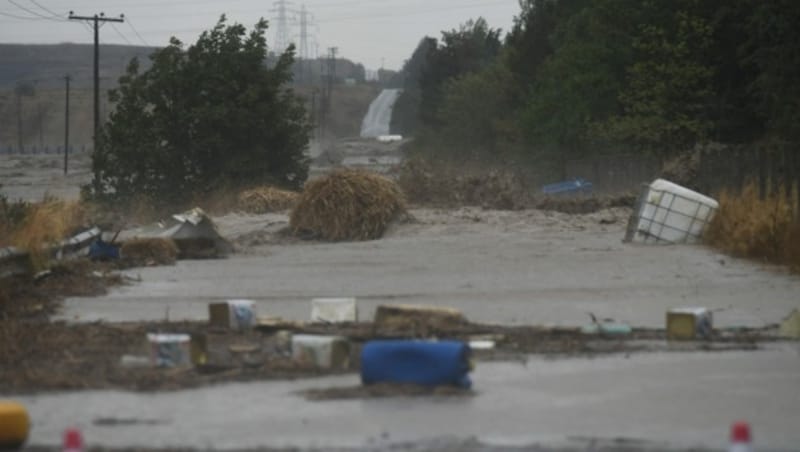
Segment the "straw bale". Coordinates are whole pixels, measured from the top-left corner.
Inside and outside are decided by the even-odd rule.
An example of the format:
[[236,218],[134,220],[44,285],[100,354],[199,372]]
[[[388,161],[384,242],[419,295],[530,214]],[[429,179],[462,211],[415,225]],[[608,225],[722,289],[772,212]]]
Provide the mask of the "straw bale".
[[336,171],[307,183],[298,203],[291,214],[290,222],[291,230],[296,234],[310,234],[318,238],[334,241],[351,240],[368,240],[380,238],[390,223],[407,210],[404,196],[399,186],[392,181],[376,174],[361,170],[344,169]]
[[296,204],[299,194],[295,192],[280,189],[273,187],[265,186],[267,187],[258,187],[243,191],[238,197],[239,208],[246,212],[254,214],[261,214],[286,210],[291,208]]
[[126,241],[122,244],[120,251],[121,257],[126,263],[136,266],[171,265],[175,263],[179,251],[177,246],[173,240],[161,238],[139,238]]

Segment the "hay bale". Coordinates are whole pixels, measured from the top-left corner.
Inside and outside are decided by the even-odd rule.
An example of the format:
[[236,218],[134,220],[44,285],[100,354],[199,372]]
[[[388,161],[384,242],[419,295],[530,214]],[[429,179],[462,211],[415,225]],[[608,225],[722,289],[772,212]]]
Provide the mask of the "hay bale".
[[296,234],[310,234],[316,237],[332,241],[351,240],[368,240],[380,238],[390,223],[407,210],[404,196],[399,186],[387,178],[362,170],[345,169],[336,171],[307,183],[298,203],[291,214],[290,223],[292,232]]
[[170,239],[158,238],[138,238],[125,241],[120,248],[121,257],[125,263],[134,266],[170,265],[175,263],[179,250],[174,241]]
[[243,191],[238,197],[239,208],[246,212],[254,214],[260,214],[286,210],[291,208],[296,204],[299,194],[295,192],[280,189],[273,187],[259,187]]

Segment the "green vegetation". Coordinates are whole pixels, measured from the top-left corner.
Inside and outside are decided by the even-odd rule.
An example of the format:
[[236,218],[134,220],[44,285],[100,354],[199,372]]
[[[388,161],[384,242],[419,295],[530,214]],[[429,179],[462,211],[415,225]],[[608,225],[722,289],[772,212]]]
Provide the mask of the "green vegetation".
[[184,49],[181,42],[173,38],[168,46],[153,53],[151,68],[140,73],[138,62],[133,60],[109,98],[117,105],[101,134],[98,147],[93,155],[94,180],[88,190],[92,196],[125,202],[143,198],[160,204],[184,202],[206,192],[226,187],[268,183],[291,188],[301,187],[307,176],[308,162],[303,151],[308,142],[310,129],[301,101],[288,87],[294,56],[292,47],[277,58],[273,65],[267,66],[266,21],[260,20],[249,34],[241,24],[227,25],[224,15],[214,28],[203,33],[195,44]]
[[622,152],[640,153],[667,159],[704,142],[749,143],[767,139],[795,143],[800,142],[800,87],[800,30],[792,24],[800,23],[800,3],[786,0],[771,2],[748,0],[525,0],[512,28],[502,41],[499,33],[481,20],[465,23],[460,29],[443,33],[442,39],[424,38],[404,68],[405,91],[396,105],[394,127],[398,133],[415,135],[414,151],[424,156],[460,160],[534,162],[540,167],[566,159]]

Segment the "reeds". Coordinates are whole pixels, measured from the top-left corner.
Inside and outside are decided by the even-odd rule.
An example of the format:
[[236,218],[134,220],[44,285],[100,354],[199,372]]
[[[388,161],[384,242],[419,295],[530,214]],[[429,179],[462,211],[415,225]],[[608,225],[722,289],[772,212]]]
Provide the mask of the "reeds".
[[362,170],[345,169],[336,171],[307,183],[291,215],[290,222],[291,230],[296,234],[309,234],[314,237],[332,241],[377,239],[383,235],[390,222],[406,211],[406,204],[404,196],[399,186],[387,178]]
[[738,257],[752,258],[790,266],[796,270],[800,270],[800,226],[793,211],[791,197],[781,190],[761,199],[755,184],[748,184],[739,193],[724,191],[718,196],[720,206],[708,227],[704,238],[706,243],[725,252]]

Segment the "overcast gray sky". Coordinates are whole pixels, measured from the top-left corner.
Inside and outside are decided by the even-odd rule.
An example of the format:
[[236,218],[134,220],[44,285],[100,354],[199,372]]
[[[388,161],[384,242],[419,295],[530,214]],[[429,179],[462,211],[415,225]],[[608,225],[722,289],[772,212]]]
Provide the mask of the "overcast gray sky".
[[[439,37],[442,30],[451,30],[471,18],[484,17],[491,27],[508,31],[520,8],[517,0],[301,0],[287,1],[287,26],[289,34],[299,43],[299,12],[304,5],[310,19],[308,46],[309,56],[324,55],[328,47],[338,47],[340,56],[362,63],[369,69],[378,69],[383,64],[386,69],[399,69],[424,35]],[[278,9],[275,1],[237,0],[220,1],[208,0],[137,1],[129,0],[0,0],[0,43],[57,43],[61,42],[92,43],[91,30],[79,22],[63,20],[71,9],[75,14],[88,16],[102,12],[109,16],[125,15],[129,22],[101,28],[101,43],[165,45],[170,35],[188,43],[194,42],[201,31],[211,27],[223,12],[232,20],[251,26],[262,15],[270,21],[268,44],[272,47],[276,37]],[[54,12],[62,18],[53,18]]]

